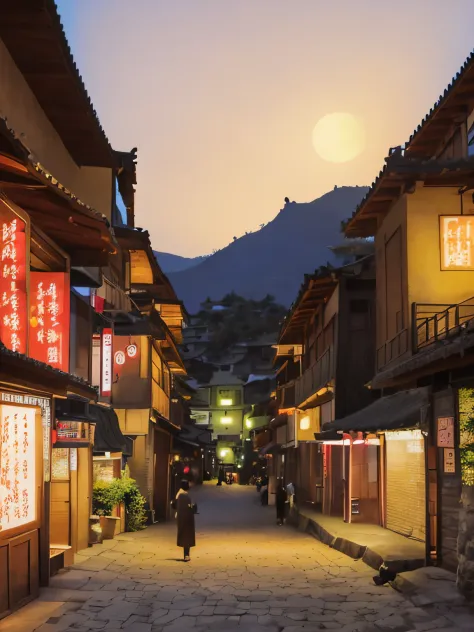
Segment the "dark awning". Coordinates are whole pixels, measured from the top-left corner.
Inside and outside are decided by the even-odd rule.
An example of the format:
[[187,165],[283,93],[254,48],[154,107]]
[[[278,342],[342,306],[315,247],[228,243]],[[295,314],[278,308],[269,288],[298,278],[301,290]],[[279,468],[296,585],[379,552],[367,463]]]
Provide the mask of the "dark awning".
[[181,428],[172,423],[172,422],[164,417],[155,409],[153,409],[153,417],[155,421],[157,426],[174,436],[176,436],[181,432]]
[[58,421],[74,421],[91,422],[90,418],[91,414],[90,409],[90,404],[88,400],[78,397],[70,396],[64,399],[55,399],[55,416]]
[[125,452],[129,446],[124,436],[121,431],[118,419],[114,409],[92,404],[90,406],[90,422],[95,424],[94,444],[93,453],[106,452]]
[[419,427],[426,422],[429,403],[430,387],[401,391],[392,395],[380,398],[367,407],[344,418],[324,424],[323,431],[333,430],[346,432],[355,431],[366,431],[371,432]]

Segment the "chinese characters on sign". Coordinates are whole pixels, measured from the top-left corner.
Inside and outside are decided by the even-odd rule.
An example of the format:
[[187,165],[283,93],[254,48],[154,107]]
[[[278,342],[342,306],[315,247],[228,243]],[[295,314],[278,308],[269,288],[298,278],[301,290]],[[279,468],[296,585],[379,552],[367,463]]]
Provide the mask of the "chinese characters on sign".
[[0,395],[0,400],[8,403],[23,404],[33,406],[38,406],[41,410],[43,441],[43,448],[44,482],[50,482],[50,453],[51,421],[51,399],[22,394],[2,392]]
[[448,474],[456,474],[455,457],[455,450],[450,448],[444,448],[444,472]]
[[112,361],[112,329],[107,328],[102,331],[102,361],[101,394],[104,396],[110,396],[112,389],[112,368],[113,370]]
[[1,262],[0,287],[0,338],[6,347],[17,352],[26,353],[26,310],[27,300],[26,277],[27,264],[26,249],[26,224],[7,207],[4,202],[0,200],[0,240]]
[[69,368],[69,279],[67,274],[61,273],[48,273],[32,272],[30,276],[30,318],[29,341],[29,355],[53,367],[67,372]]
[[441,270],[474,270],[474,217],[467,215],[461,215],[459,216],[442,216],[440,219],[441,243]]
[[33,522],[36,518],[36,476],[35,427],[35,409],[17,406],[0,405],[0,444],[1,448],[0,457],[0,525],[4,531]]
[[438,422],[437,431],[437,446],[441,448],[455,448],[454,439],[454,417],[441,417],[436,421]]

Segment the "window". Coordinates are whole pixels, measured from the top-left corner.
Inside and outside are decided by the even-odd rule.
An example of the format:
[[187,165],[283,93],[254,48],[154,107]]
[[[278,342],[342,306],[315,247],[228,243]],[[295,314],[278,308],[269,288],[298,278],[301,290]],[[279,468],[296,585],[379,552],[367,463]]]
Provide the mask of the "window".
[[467,139],[468,145],[468,156],[473,156],[474,154],[474,124],[472,124],[468,131]]

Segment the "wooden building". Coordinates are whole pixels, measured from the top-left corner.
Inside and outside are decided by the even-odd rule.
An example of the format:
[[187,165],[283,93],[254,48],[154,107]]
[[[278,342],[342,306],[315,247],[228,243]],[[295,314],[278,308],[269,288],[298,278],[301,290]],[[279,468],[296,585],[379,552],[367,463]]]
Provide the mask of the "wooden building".
[[455,571],[458,563],[457,541],[462,477],[459,449],[462,438],[462,416],[459,396],[463,389],[472,388],[474,369],[470,339],[474,253],[471,236],[474,225],[473,185],[474,163],[472,144],[474,132],[474,59],[472,55],[404,146],[391,150],[383,169],[346,225],[346,235],[350,237],[375,236],[376,260],[376,364],[371,386],[382,398],[357,417],[340,418],[325,427],[326,432],[363,432],[363,438],[375,434],[380,442],[380,458],[385,461],[386,480],[379,486],[384,497],[380,522],[390,529],[425,542],[427,559]]
[[279,405],[279,414],[270,424],[280,454],[275,457],[276,477],[284,478],[286,484],[294,483],[300,504],[309,503],[327,514],[345,517],[347,512],[345,504],[347,498],[344,451],[337,447],[331,448],[322,446],[315,438],[323,424],[357,410],[372,400],[372,394],[364,387],[373,374],[375,277],[374,255],[368,255],[355,262],[337,269],[322,270],[306,277],[297,298],[283,324],[278,344],[277,361],[279,366],[277,378],[277,398]]

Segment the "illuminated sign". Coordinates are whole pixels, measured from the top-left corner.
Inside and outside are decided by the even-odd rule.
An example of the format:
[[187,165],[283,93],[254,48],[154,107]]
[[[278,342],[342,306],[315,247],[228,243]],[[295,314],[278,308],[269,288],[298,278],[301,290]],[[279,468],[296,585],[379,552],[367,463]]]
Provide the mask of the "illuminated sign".
[[0,241],[1,263],[0,286],[0,340],[11,350],[25,354],[27,349],[27,321],[26,317],[27,303],[27,286],[26,282],[27,264],[26,231],[26,223],[22,220],[2,201],[0,208]]
[[113,372],[112,359],[112,329],[107,328],[102,331],[101,377],[101,394],[104,396],[110,396],[112,389],[112,376]]
[[5,405],[0,405],[0,444],[1,448],[0,457],[0,527],[4,531],[28,524],[36,520],[36,492],[37,486],[36,475],[35,422],[35,409],[17,406]]
[[66,273],[46,272],[31,272],[30,277],[30,319],[29,342],[29,355],[34,358],[62,371],[69,372],[69,330],[70,310],[69,277]]
[[121,366],[125,364],[125,361],[126,357],[124,352],[122,351],[117,351],[114,358],[116,364]]
[[127,346],[126,350],[128,357],[132,358],[136,357],[138,352],[138,348],[136,344],[131,344]]
[[474,217],[467,215],[461,215],[457,216],[440,216],[441,270],[474,270]]
[[24,394],[1,392],[0,397],[1,401],[9,403],[13,403],[39,407],[41,411],[43,442],[43,460],[44,482],[50,482],[50,460],[51,416],[51,399]]

